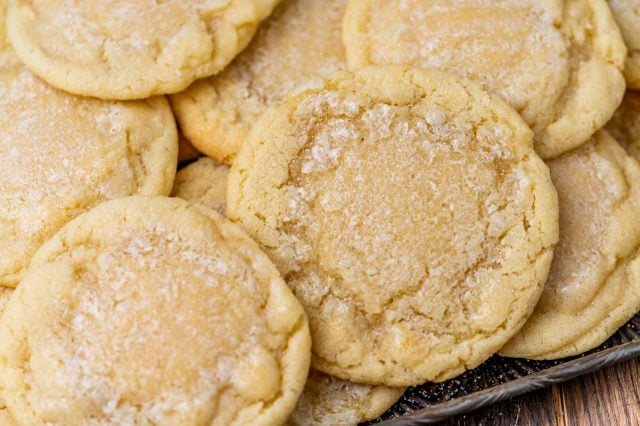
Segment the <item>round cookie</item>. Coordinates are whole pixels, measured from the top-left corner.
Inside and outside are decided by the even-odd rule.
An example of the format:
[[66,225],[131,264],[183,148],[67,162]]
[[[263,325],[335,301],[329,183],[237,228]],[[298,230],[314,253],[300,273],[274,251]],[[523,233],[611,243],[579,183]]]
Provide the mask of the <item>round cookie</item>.
[[640,0],[607,0],[610,6],[614,17],[620,29],[628,49],[627,57],[625,64],[624,73],[628,86],[635,89],[640,89]]
[[227,165],[222,165],[207,157],[203,157],[184,168],[177,173],[174,187],[171,195],[183,199],[193,203],[199,203],[215,210],[222,215],[226,215],[226,196],[227,178],[229,171]]
[[4,196],[0,207],[0,285],[15,286],[19,281],[23,270],[38,247],[73,217],[105,200],[131,194],[166,195],[170,193],[175,175],[177,152],[177,136],[175,122],[166,98],[158,97],[143,101],[110,102],[72,96],[52,88],[37,78],[22,65],[11,51],[5,51],[0,57],[0,165],[0,187]]
[[344,38],[349,66],[353,69],[368,65],[405,64],[442,69],[480,81],[489,90],[499,95],[518,111],[535,132],[535,150],[543,158],[552,158],[585,142],[608,121],[622,99],[626,84],[622,73],[626,51],[621,35],[604,0],[506,0],[498,2],[478,0],[349,0],[344,22]]
[[558,206],[547,168],[533,150],[532,132],[511,108],[473,83],[436,70],[386,66],[337,75],[321,88],[304,91],[267,110],[252,129],[231,170],[228,184],[227,213],[263,245],[309,314],[313,343],[312,365],[317,370],[350,381],[399,387],[447,379],[479,364],[503,346],[523,324],[535,306],[548,273],[558,235]]
[[181,134],[179,134],[178,151],[178,163],[181,163],[189,161],[194,160],[201,156],[201,153],[195,149],[191,143]]
[[174,198],[137,196],[108,201],[70,222],[38,251],[29,270],[8,305],[0,329],[0,381],[7,406],[20,424],[36,425],[127,424],[223,425],[282,424],[294,408],[308,373],[311,344],[306,315],[270,260],[243,231],[209,208]]
[[53,86],[74,94],[109,99],[141,99],[156,95],[179,92],[197,79],[217,74],[247,45],[260,22],[268,16],[280,0],[166,0],[162,1],[146,0],[108,1],[98,0],[16,0],[11,3],[8,16],[9,35],[20,59],[35,73]]
[[627,91],[622,103],[614,115],[611,121],[607,124],[606,129],[628,152],[632,156],[640,162],[640,94],[634,91]]
[[287,422],[288,426],[319,426],[330,425],[355,426],[362,422],[374,419],[381,415],[399,399],[404,392],[405,388],[393,388],[382,386],[374,386],[358,384],[343,380],[311,370],[306,385],[293,413]]
[[500,351],[502,355],[534,359],[553,359],[580,354],[601,344],[640,310],[640,192],[640,165],[632,158],[606,132],[601,131],[588,143],[549,162],[552,178],[559,195],[560,205],[560,237],[550,275],[540,300],[533,314],[520,332]]
[[172,104],[179,122],[185,134],[198,149],[218,161],[230,165],[254,122],[268,106],[279,101],[292,90],[319,82],[340,69],[346,69],[345,54],[341,39],[341,26],[346,0],[286,0],[260,28],[251,44],[233,63],[217,76],[197,82],[185,91],[171,97]]

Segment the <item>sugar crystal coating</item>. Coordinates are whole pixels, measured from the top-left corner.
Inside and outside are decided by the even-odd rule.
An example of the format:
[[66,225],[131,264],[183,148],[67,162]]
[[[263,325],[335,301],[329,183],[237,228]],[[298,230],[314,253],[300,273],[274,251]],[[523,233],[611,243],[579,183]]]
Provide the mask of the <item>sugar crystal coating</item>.
[[538,359],[553,359],[580,354],[601,344],[640,309],[640,172],[640,165],[624,151],[622,147],[604,131],[600,131],[586,144],[549,162],[553,182],[558,191],[560,206],[560,238],[548,280],[540,300],[531,317],[520,332],[500,352],[505,355]]
[[251,44],[220,75],[197,82],[186,90],[172,97],[172,104],[182,128],[193,143],[202,151],[219,161],[230,165],[254,122],[268,106],[279,101],[288,93],[322,83],[323,79],[346,66],[344,49],[340,37],[342,20],[347,0],[286,0],[260,28]]
[[103,204],[74,220],[38,251],[30,270],[7,307],[7,316],[0,326],[0,378],[8,407],[21,423],[58,425],[93,424],[245,424],[253,422],[281,423],[293,408],[308,372],[310,340],[304,312],[265,254],[239,229],[205,206],[193,206],[180,199],[160,197],[126,197]]
[[363,383],[403,386],[448,378],[483,361],[517,331],[537,300],[550,265],[552,250],[557,238],[557,201],[546,167],[533,152],[531,132],[512,110],[474,85],[436,71],[395,67],[371,67],[354,74],[338,75],[319,89],[310,89],[268,110],[254,127],[230,172],[228,188],[228,215],[241,223],[266,249],[308,312],[314,343],[313,367],[323,372]]
[[20,58],[36,73],[50,84],[75,94],[110,99],[142,99],[147,97],[180,91],[196,80],[220,72],[248,43],[260,22],[268,16],[279,0],[130,0],[124,1],[106,0],[41,0],[29,1],[17,0],[11,4],[8,18],[9,34]]
[[355,69],[368,65],[402,64],[441,69],[479,81],[489,90],[499,95],[520,113],[535,132],[536,151],[544,158],[551,158],[585,143],[611,116],[623,96],[625,85],[622,73],[626,49],[620,33],[604,0],[353,0],[349,0],[345,18],[343,36],[350,68]]
[[175,174],[177,147],[176,127],[168,103],[164,98],[152,98],[146,101],[128,102],[109,102],[72,96],[52,88],[41,81],[19,63],[11,52],[5,52],[0,58],[0,162],[4,165],[0,169],[0,186],[4,195],[0,205],[0,284],[15,286],[36,249],[67,222],[79,214],[105,200],[138,193],[152,195],[169,193]]

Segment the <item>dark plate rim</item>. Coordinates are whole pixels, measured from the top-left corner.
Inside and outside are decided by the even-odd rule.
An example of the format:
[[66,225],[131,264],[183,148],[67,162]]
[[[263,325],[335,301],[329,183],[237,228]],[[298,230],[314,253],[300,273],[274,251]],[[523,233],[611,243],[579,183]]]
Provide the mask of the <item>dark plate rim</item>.
[[577,358],[532,374],[505,383],[415,411],[415,412],[381,422],[380,425],[395,426],[429,424],[445,420],[450,417],[467,413],[507,399],[569,380],[631,358],[640,357],[640,341],[633,341]]

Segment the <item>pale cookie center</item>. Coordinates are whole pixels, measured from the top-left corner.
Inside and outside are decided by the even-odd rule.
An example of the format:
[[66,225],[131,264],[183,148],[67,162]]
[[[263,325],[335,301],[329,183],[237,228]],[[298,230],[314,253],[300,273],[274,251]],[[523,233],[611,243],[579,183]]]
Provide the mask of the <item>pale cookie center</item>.
[[421,103],[411,106],[397,106],[379,103],[360,110],[357,100],[341,99],[339,93],[329,92],[306,99],[298,109],[298,142],[303,148],[289,166],[288,207],[283,217],[283,244],[274,251],[288,274],[287,281],[308,306],[328,313],[356,315],[378,325],[382,314],[391,324],[415,315],[435,319],[422,328],[436,333],[445,332],[449,320],[455,322],[457,329],[491,328],[500,316],[491,320],[494,289],[478,275],[480,269],[505,254],[496,253],[500,238],[521,221],[530,183],[509,147],[512,134],[507,126],[493,122],[474,125],[465,120]]

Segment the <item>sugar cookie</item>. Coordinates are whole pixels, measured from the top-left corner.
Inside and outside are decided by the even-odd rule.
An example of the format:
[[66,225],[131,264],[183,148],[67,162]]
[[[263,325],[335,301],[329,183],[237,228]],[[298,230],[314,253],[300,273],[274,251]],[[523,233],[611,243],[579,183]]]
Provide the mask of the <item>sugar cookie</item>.
[[11,3],[8,18],[9,35],[20,59],[35,73],[50,84],[73,94],[109,99],[142,99],[150,96],[178,92],[197,79],[217,74],[247,45],[260,22],[268,16],[280,0],[108,0],[16,0]]
[[174,198],[137,196],[108,201],[70,222],[38,251],[28,272],[7,306],[0,328],[0,382],[8,409],[21,425],[141,424],[208,425],[282,424],[293,410],[308,373],[311,343],[305,313],[271,262],[245,232],[209,208]]
[[552,359],[580,354],[601,344],[640,309],[640,202],[640,165],[632,158],[605,132],[601,131],[587,144],[549,162],[552,178],[559,195],[560,205],[560,239],[551,271],[540,301],[531,317],[520,332],[500,351],[503,355],[536,359]]
[[533,151],[533,134],[514,110],[473,83],[435,70],[388,66],[337,75],[321,88],[306,90],[267,110],[252,129],[231,170],[228,183],[227,212],[263,245],[309,314],[313,343],[312,366],[322,372],[361,383],[403,386],[447,379],[476,366],[502,347],[524,323],[537,302],[548,273],[558,235],[558,206],[548,169]]
[[207,157],[202,157],[197,161],[183,168],[176,176],[176,180],[172,195],[188,201],[203,204],[215,210],[224,216],[226,213],[226,194],[227,178],[229,170],[226,165],[222,165]]
[[4,193],[0,207],[0,285],[16,286],[30,258],[40,245],[72,218],[105,200],[131,194],[166,195],[171,191],[175,174],[177,157],[177,134],[174,120],[167,101],[161,96],[146,101],[110,102],[72,96],[52,88],[42,82],[17,61],[13,54],[6,53],[0,57],[0,165],[0,187]]
[[220,162],[230,165],[251,126],[262,112],[270,105],[280,100],[290,91],[316,83],[338,70],[347,68],[340,36],[342,19],[347,0],[285,0],[269,19],[263,24],[249,47],[226,69],[218,76],[197,82],[185,91],[173,96],[171,100],[178,119],[185,134],[198,149]]
[[[177,148],[177,136],[175,122],[166,99],[159,97],[137,102],[108,102],[71,96],[48,86],[27,70],[19,61],[9,46],[5,44],[5,50],[0,52],[0,165],[0,186],[3,192],[3,199],[0,203],[0,285],[15,286],[33,254],[42,243],[75,216],[105,200],[131,194],[165,195],[170,192],[175,175]],[[0,0],[0,41],[4,32],[5,0]]]
[[6,407],[4,403],[0,397],[0,425],[5,426],[17,426],[14,419],[13,418]]
[[312,370],[309,375],[306,385],[296,407],[287,424],[291,426],[321,426],[328,425],[355,426],[362,422],[374,419],[381,415],[401,397],[405,389],[357,384],[320,373]]
[[344,22],[344,39],[349,67],[356,68],[372,64],[377,65],[400,63],[444,69],[482,82],[486,88],[498,94],[520,113],[534,131],[536,152],[544,158],[554,157],[585,142],[608,121],[622,99],[626,85],[622,73],[627,50],[605,0],[506,0],[496,1],[474,0],[349,0]]

